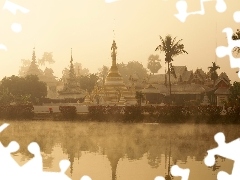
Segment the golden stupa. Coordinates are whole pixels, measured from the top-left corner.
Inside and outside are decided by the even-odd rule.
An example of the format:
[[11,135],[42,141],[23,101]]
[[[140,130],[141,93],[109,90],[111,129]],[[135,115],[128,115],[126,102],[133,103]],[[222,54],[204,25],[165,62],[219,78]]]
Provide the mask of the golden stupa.
[[105,82],[99,94],[99,97],[102,97],[106,103],[107,104],[112,105],[110,104],[114,105],[123,104],[122,99],[125,99],[125,105],[133,105],[137,103],[135,96],[135,90],[127,88],[123,81],[123,79],[120,73],[119,73],[116,61],[117,49],[116,43],[113,39],[112,48],[111,46],[112,54],[111,52],[112,61],[112,65],[107,76],[105,80]]

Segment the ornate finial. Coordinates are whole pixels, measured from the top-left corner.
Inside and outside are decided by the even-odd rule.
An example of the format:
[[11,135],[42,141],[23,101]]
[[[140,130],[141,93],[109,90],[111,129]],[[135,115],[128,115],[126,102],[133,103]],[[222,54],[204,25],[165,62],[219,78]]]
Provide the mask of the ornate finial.
[[114,17],[113,27],[114,25],[113,32],[113,39],[115,39],[115,19]]
[[71,64],[73,62],[72,53],[72,47],[71,50],[71,62],[70,60]]
[[115,54],[115,51],[117,48],[115,40],[113,40],[113,45],[112,43],[111,51],[112,49]]

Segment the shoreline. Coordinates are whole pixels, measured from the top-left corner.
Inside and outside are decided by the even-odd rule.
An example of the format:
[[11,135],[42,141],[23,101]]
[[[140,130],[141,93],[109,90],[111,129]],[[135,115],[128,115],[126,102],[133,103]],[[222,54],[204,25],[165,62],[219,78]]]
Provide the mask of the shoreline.
[[238,122],[233,122],[230,118],[225,115],[221,115],[217,117],[205,116],[191,116],[184,118],[184,117],[180,119],[176,120],[174,117],[168,116],[157,117],[154,115],[147,114],[143,114],[140,119],[132,119],[128,120],[124,119],[124,115],[107,115],[98,119],[96,118],[91,118],[91,115],[85,113],[83,114],[77,114],[73,117],[69,118],[64,117],[62,113],[34,113],[34,117],[30,119],[11,119],[11,121],[19,121],[23,120],[32,121],[54,121],[75,122],[104,122],[109,123],[107,122],[122,123],[143,123],[160,124],[164,123],[165,124],[240,124],[240,118]]

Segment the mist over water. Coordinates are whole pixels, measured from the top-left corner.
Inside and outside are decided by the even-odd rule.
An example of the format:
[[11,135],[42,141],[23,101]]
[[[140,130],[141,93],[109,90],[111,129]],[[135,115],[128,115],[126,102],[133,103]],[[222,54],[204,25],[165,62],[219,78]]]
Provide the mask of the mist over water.
[[[113,179],[122,180],[132,179],[143,180],[152,180],[157,176],[165,176],[168,172],[169,165],[177,164],[182,168],[190,168],[190,175],[189,179],[199,180],[204,178],[210,180],[215,180],[218,171],[223,170],[230,173],[233,165],[231,161],[217,156],[215,167],[206,167],[203,160],[208,150],[218,146],[214,140],[214,135],[219,132],[223,132],[226,137],[226,143],[239,137],[238,129],[240,125],[205,125],[183,124],[133,124],[111,123],[89,122],[31,121],[9,121],[10,126],[5,129],[0,135],[0,139],[3,145],[7,146],[10,142],[14,140],[18,142],[20,146],[20,150],[16,153],[12,155],[21,166],[34,156],[27,151],[27,146],[34,141],[39,144],[43,158],[44,171],[59,171],[59,161],[63,159],[70,159],[71,165],[66,174],[74,180],[78,180],[84,175],[88,175],[94,180],[109,180]],[[181,180],[179,176],[172,179]]]

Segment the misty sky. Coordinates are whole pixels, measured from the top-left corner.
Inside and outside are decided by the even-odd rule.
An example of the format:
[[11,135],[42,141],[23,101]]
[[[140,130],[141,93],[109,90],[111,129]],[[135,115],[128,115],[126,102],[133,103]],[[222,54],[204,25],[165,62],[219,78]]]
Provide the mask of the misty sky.
[[[53,57],[56,63],[50,66],[54,71],[57,77],[61,77],[63,69],[69,66],[71,47],[73,50],[73,60],[82,64],[84,68],[88,68],[91,73],[95,73],[103,65],[111,66],[111,45],[114,37],[113,28],[115,31],[115,38],[118,48],[117,62],[139,61],[146,67],[148,58],[150,54],[160,54],[155,49],[160,42],[159,35],[164,37],[168,34],[183,40],[185,47],[189,54],[179,56],[174,59],[173,65],[186,65],[189,70],[196,70],[196,68],[201,68],[205,71],[215,60],[221,68],[218,72],[225,71],[232,81],[240,81],[236,73],[236,69],[231,69],[228,57],[224,58],[216,58],[215,51],[216,46],[227,45],[226,35],[221,31],[226,27],[231,27],[235,32],[240,25],[233,21],[233,13],[240,10],[240,3],[236,0],[226,0],[227,6],[227,10],[223,13],[218,13],[215,9],[216,1],[209,2],[205,2],[205,15],[193,15],[188,17],[185,23],[181,22],[173,15],[177,13],[176,4],[177,0],[120,0],[113,3],[107,3],[103,0],[63,0],[59,1],[53,0],[13,0],[11,1],[22,6],[30,10],[29,14],[25,14],[18,12],[15,16],[6,10],[1,10],[0,23],[0,43],[7,45],[8,51],[0,50],[1,67],[0,80],[5,76],[18,75],[19,68],[21,65],[21,59],[31,59],[33,47],[35,46],[37,58],[41,58],[43,52],[53,52]],[[200,10],[200,0],[187,0],[189,7],[189,11],[196,11]],[[23,30],[19,33],[14,33],[11,29],[11,23],[18,22],[22,24]],[[160,73],[164,72],[164,54],[161,54],[163,68],[161,69]]]

